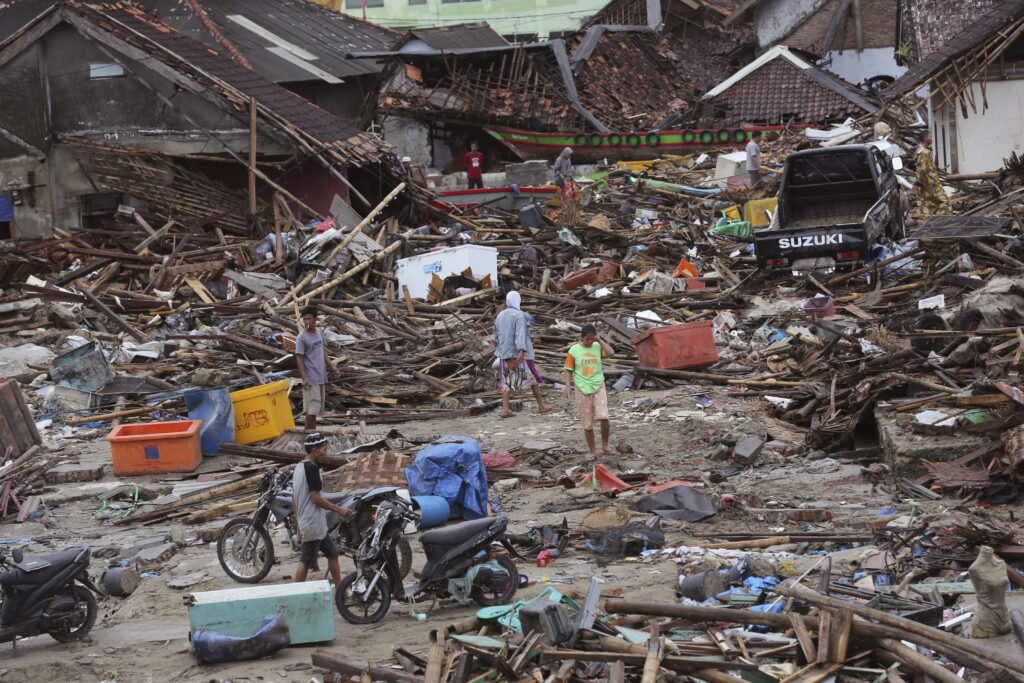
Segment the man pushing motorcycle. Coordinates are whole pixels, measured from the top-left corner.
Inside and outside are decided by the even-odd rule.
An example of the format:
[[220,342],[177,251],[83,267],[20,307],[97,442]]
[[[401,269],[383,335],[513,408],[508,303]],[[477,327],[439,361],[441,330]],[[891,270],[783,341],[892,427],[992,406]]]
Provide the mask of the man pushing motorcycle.
[[301,540],[300,561],[294,577],[296,582],[306,581],[309,568],[316,566],[317,557],[320,552],[327,558],[332,583],[337,586],[341,579],[340,573],[339,552],[328,534],[327,511],[331,510],[346,518],[352,514],[350,510],[327,501],[322,495],[323,485],[319,466],[327,454],[327,439],[317,431],[305,436],[304,445],[306,456],[295,468],[293,475],[293,493],[299,532]]

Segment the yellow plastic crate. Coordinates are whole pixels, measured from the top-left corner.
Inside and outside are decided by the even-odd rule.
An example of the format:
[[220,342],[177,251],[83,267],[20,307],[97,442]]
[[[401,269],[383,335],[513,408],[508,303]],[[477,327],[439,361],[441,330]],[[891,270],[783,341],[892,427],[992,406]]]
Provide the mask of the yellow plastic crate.
[[777,208],[778,200],[777,196],[749,201],[744,207],[744,214],[746,218],[754,227],[758,227],[768,225],[770,221],[766,211],[774,212]]
[[275,438],[288,429],[293,429],[295,424],[288,396],[288,380],[282,380],[230,393],[235,415],[235,443],[245,445],[264,441]]

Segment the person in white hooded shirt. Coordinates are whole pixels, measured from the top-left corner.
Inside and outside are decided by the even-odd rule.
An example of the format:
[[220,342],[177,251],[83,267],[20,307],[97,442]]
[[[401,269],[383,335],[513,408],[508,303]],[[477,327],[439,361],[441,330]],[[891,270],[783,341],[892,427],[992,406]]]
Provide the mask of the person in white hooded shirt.
[[503,406],[502,418],[513,417],[510,404],[511,393],[526,388],[531,388],[541,414],[549,412],[551,408],[545,404],[540,387],[543,380],[535,365],[535,356],[530,333],[530,316],[520,309],[521,297],[517,291],[510,291],[506,297],[506,308],[497,314],[494,326],[494,336],[496,344],[495,354],[499,360],[499,375]]

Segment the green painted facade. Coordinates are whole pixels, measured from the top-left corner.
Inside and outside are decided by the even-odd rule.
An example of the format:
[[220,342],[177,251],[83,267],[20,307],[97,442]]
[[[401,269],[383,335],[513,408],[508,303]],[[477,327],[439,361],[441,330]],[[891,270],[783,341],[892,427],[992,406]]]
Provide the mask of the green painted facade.
[[518,36],[535,37],[542,40],[576,30],[606,4],[607,0],[313,0],[334,10],[362,18],[365,4],[365,17],[369,21],[398,30],[421,26],[439,26],[482,21],[487,21],[494,30],[506,37]]

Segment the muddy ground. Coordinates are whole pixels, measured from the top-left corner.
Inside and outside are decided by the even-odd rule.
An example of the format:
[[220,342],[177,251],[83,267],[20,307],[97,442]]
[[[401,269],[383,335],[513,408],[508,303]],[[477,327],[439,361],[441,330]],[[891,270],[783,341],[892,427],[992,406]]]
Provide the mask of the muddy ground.
[[[725,435],[768,437],[764,418],[769,408],[761,399],[737,397],[719,388],[693,386],[667,391],[632,391],[611,395],[612,444],[627,443],[634,453],[601,458],[615,472],[647,472],[656,483],[678,478],[704,482],[716,501],[724,494],[758,495],[763,505],[827,507],[836,518],[828,523],[787,522],[782,515],[729,509],[702,523],[664,522],[668,546],[703,542],[692,534],[718,530],[797,530],[845,527],[871,519],[893,496],[859,479],[859,464],[845,464],[838,471],[814,472],[815,460],[787,453],[782,443],[764,451],[756,464],[715,484],[709,482],[708,471],[729,463],[709,459],[717,439]],[[9,644],[0,646],[0,681],[22,681],[310,681],[310,646],[291,647],[266,660],[198,667],[189,651],[187,611],[182,599],[186,592],[239,587],[220,570],[213,544],[196,543],[197,527],[183,527],[186,545],[128,598],[107,598],[100,604],[100,614],[89,641],[63,645],[44,635],[19,642],[15,656]],[[91,515],[98,507],[96,496],[119,482],[110,473],[100,482],[51,486],[42,497],[52,506],[37,523],[3,525],[0,537],[33,539],[21,545],[37,555],[79,542],[89,542],[94,552],[92,571],[95,576],[116,559],[117,551],[139,539],[170,533],[174,524],[159,523],[148,526],[102,524]],[[513,449],[529,440],[550,440],[559,443],[558,470],[585,465],[582,434],[566,400],[552,389],[546,391],[556,410],[540,416],[532,400],[523,400],[514,419],[500,419],[497,411],[460,419],[403,423],[397,427],[405,435],[461,434],[479,440],[485,452]],[[583,597],[592,576],[604,578],[603,594],[672,602],[678,568],[673,560],[661,558],[619,559],[603,567],[591,553],[573,550],[544,569],[519,561],[519,571],[533,579],[545,577],[571,580],[557,589]],[[429,630],[474,613],[475,605],[440,604],[421,622],[396,603],[381,623],[367,627],[353,627],[335,613],[336,640],[323,646],[363,660],[386,659],[397,645],[416,650],[425,647]],[[613,502],[608,496],[580,489],[526,488],[492,495],[516,532],[567,518],[573,528],[594,508]],[[60,443],[81,462],[110,462],[104,429],[84,430]],[[287,546],[277,545],[278,562],[264,583],[289,581],[297,559]],[[206,572],[204,581],[183,591],[167,587],[168,581],[196,572]],[[223,469],[232,463],[245,464],[245,458],[207,457],[199,472]],[[142,477],[135,480],[158,487],[171,485],[170,478]],[[943,501],[922,504],[919,513],[943,511]],[[543,587],[534,584],[518,592],[519,599],[535,596]],[[423,555],[416,551],[414,570],[423,565]],[[618,501],[627,508],[640,494]],[[201,528],[219,528],[224,519]],[[343,573],[351,565],[343,557]]]

